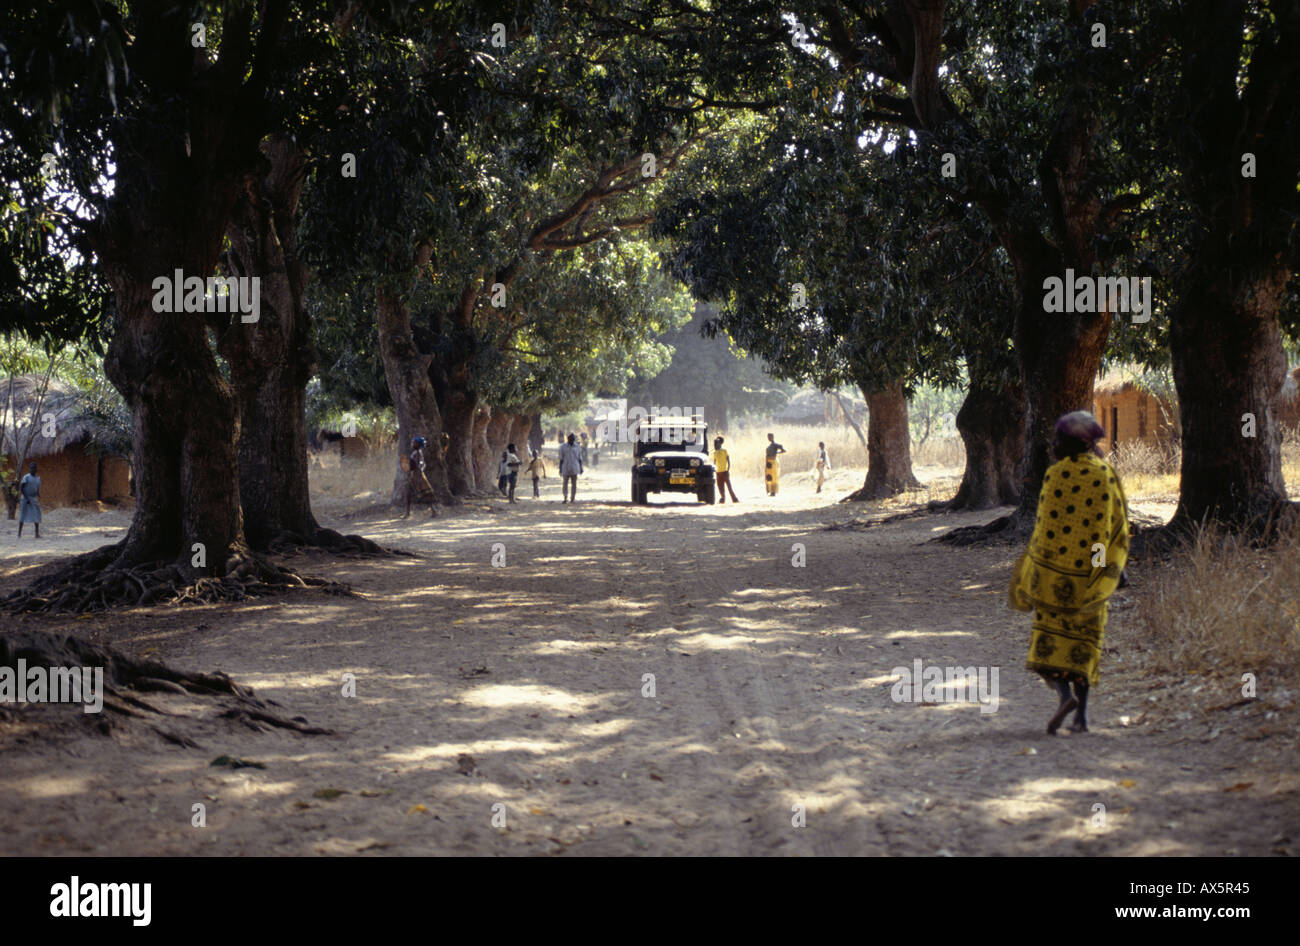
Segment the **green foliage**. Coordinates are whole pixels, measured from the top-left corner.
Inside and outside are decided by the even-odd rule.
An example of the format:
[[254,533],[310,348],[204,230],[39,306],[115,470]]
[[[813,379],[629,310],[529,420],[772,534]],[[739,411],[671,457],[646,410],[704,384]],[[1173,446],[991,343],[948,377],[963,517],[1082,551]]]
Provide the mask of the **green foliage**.
[[718,136],[671,186],[654,228],[672,246],[667,265],[699,297],[718,304],[720,314],[713,328],[725,331],[742,347],[765,358],[778,378],[832,388],[847,383],[872,390],[896,380],[954,386],[964,357],[988,373],[1010,373],[1011,277],[1003,256],[994,251],[992,237],[964,207],[933,187],[933,175],[905,139],[867,139],[803,114],[739,119]]
[[[663,174],[702,117],[671,81],[675,62],[655,45],[601,35],[583,12],[540,4],[531,8],[527,31],[510,31],[505,50],[488,45],[489,10],[444,19],[408,44],[390,44],[365,34],[345,39],[343,52],[355,97],[318,143],[320,157],[307,188],[301,245],[321,277],[310,298],[318,323],[322,379],[330,393],[381,402],[382,369],[367,313],[378,289],[405,294],[412,311],[416,342],[439,365],[468,363],[474,390],[489,403],[518,410],[578,404],[595,391],[622,391],[634,365],[653,367],[667,358],[653,338],[683,319],[689,302],[658,273],[654,256],[631,239],[647,215]],[[338,158],[355,153],[357,178],[342,177]],[[412,263],[418,246],[428,248],[431,262],[417,273]],[[493,306],[493,285],[508,286],[505,307]],[[640,174],[645,153],[656,160],[655,176]]]

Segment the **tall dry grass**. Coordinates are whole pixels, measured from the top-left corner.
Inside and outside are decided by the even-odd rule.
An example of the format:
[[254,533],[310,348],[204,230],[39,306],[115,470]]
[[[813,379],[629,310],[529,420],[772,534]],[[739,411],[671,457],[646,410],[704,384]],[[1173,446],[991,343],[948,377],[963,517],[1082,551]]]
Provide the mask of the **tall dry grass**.
[[1140,631],[1132,646],[1142,651],[1154,669],[1239,674],[1246,671],[1283,670],[1293,676],[1300,665],[1300,523],[1293,523],[1272,547],[1253,548],[1249,541],[1214,527],[1201,527],[1170,560],[1153,566],[1138,605],[1136,626]]
[[[845,424],[800,425],[764,424],[760,422],[725,430],[710,431],[711,438],[719,433],[725,437],[733,468],[745,476],[761,477],[763,473],[768,432],[772,432],[777,442],[783,445],[787,452],[780,457],[783,475],[814,470],[819,442],[825,443],[833,471],[850,469],[864,474],[867,464],[867,452],[855,432]],[[913,465],[961,468],[964,464],[964,451],[959,438],[944,439],[932,437],[919,448],[913,443]]]
[[783,444],[787,452],[780,456],[782,474],[814,469],[819,441],[825,442],[832,468],[853,466],[865,468],[866,454],[853,431],[845,425],[823,425],[813,426],[770,424],[759,423],[726,430],[710,431],[710,439],[720,434],[724,437],[734,475],[761,479],[763,475],[768,432],[773,432],[777,443]]
[[962,470],[965,465],[965,456],[964,445],[960,437],[947,437],[939,438],[932,436],[918,446],[914,441],[912,451],[912,459],[914,466],[926,466]]
[[[1177,445],[1163,445],[1158,447],[1136,442],[1120,444],[1119,450],[1107,456],[1120,472],[1128,499],[1175,500],[1179,492],[1181,451]],[[1282,467],[1284,479],[1293,497],[1300,495],[1300,426],[1283,429],[1282,452]]]
[[1120,444],[1117,450],[1108,454],[1107,460],[1115,466],[1119,473],[1129,499],[1167,499],[1178,494],[1181,451],[1178,446],[1169,444],[1153,445],[1138,441],[1131,441]]

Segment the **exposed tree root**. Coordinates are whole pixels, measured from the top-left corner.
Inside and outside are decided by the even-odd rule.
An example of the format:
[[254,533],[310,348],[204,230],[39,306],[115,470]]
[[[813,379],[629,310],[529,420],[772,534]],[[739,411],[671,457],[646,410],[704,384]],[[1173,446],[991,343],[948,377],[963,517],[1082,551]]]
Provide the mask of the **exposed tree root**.
[[[178,670],[160,662],[130,657],[113,648],[69,636],[21,630],[0,634],[0,665],[16,668],[21,658],[28,667],[63,668],[103,668],[104,708],[128,717],[146,719],[159,715],[175,716],[139,697],[138,692],[167,692],[217,698],[227,705],[220,716],[243,722],[255,729],[282,728],[305,734],[331,734],[330,730],[309,726],[301,717],[287,719],[271,712],[267,703],[255,697],[251,689],[237,684],[224,673],[195,673]],[[193,748],[197,745],[185,736],[151,726],[163,739]]]
[[1202,524],[1177,515],[1168,523],[1164,524],[1152,519],[1144,519],[1133,525],[1130,547],[1131,557],[1159,559],[1167,558],[1184,549],[1202,527],[1217,527],[1248,539],[1254,547],[1265,548],[1275,543],[1282,536],[1295,533],[1300,527],[1300,502],[1284,502],[1264,505],[1245,523],[1218,523],[1208,520]]
[[824,527],[824,531],[852,531],[869,529],[901,521],[921,518],[931,514],[931,510],[927,508],[918,508],[873,519],[854,518],[844,522],[833,522]]
[[922,490],[924,486],[913,477],[909,482],[901,484],[873,483],[867,484],[840,500],[841,503],[858,502],[868,502],[889,499],[907,492]]
[[223,575],[209,576],[178,562],[152,562],[126,566],[118,565],[120,546],[113,544],[76,557],[50,573],[37,579],[28,587],[11,593],[5,600],[5,609],[15,612],[61,612],[82,613],[103,611],[118,607],[141,606],[163,603],[204,603],[237,601],[281,593],[293,588],[318,588],[332,594],[352,595],[347,585],[316,578],[305,578],[274,564],[263,556],[247,551],[234,551],[226,561]]
[[1032,520],[1021,521],[1015,513],[999,517],[984,525],[967,526],[955,528],[929,541],[960,547],[981,544],[1008,544],[1026,541],[1032,528]]
[[318,548],[343,557],[385,557],[403,554],[394,550],[388,549],[360,535],[345,535],[331,529],[320,527],[310,536],[287,530],[281,532],[268,544],[268,551],[275,553],[288,553],[310,548]]

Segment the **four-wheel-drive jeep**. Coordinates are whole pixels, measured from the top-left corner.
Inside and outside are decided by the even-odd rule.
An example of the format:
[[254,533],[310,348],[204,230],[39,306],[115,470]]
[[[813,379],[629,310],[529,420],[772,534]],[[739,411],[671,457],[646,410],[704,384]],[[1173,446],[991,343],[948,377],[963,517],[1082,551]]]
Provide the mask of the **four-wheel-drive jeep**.
[[634,440],[634,457],[631,469],[631,490],[633,503],[645,504],[649,493],[676,492],[694,493],[701,502],[712,504],[716,501],[715,470],[708,452],[708,426],[696,417],[646,417],[639,422]]

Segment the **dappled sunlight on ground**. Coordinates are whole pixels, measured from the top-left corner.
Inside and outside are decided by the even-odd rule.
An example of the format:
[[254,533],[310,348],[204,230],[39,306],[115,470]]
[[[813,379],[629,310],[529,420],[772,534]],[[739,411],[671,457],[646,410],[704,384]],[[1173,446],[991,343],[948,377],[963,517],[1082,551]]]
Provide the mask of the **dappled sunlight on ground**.
[[[181,749],[134,722],[105,736],[77,729],[38,750],[22,741],[6,743],[0,794],[0,853],[442,854],[1177,854],[1270,853],[1296,815],[1300,784],[1285,751],[1294,736],[1203,741],[1207,720],[1147,715],[1147,686],[1108,648],[1088,736],[1042,734],[1053,697],[1023,666],[1028,622],[1004,608],[1006,578],[1019,549],[1007,546],[948,548],[927,541],[947,529],[991,520],[999,512],[911,517],[866,529],[825,527],[915,511],[914,501],[957,484],[952,470],[936,472],[931,490],[885,503],[840,505],[835,501],[862,482],[860,472],[839,469],[821,496],[806,471],[786,468],[779,497],[765,497],[758,476],[737,478],[741,504],[705,506],[674,495],[638,507],[627,501],[627,464],[609,460],[581,482],[578,504],[562,505],[554,478],[540,500],[476,500],[431,519],[343,501],[343,479],[321,511],[323,524],[415,553],[399,559],[338,559],[312,552],[287,557],[292,569],[352,584],[357,598],[300,593],[232,605],[141,609],[85,618],[21,618],[21,623],[81,634],[190,669],[224,672],[333,736],[257,731],[218,719],[196,698],[149,694],[202,748]],[[950,699],[966,692],[955,680],[938,684],[938,703],[893,702],[897,673],[919,659],[928,667],[1000,667],[998,712]],[[128,519],[117,512],[48,522],[63,555],[120,537]],[[47,559],[10,545],[0,564],[8,578]],[[222,754],[266,766],[232,769],[209,764]],[[208,828],[189,824],[195,802],[207,805]],[[1092,825],[1096,804],[1106,806],[1106,827]],[[1124,639],[1122,607],[1111,637]],[[25,710],[34,720],[59,708]]]

